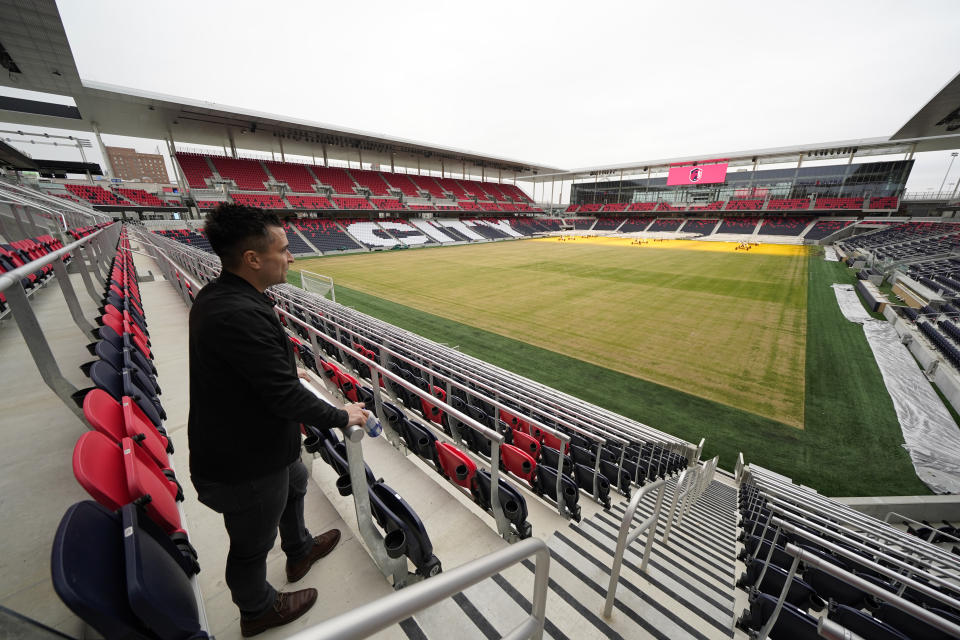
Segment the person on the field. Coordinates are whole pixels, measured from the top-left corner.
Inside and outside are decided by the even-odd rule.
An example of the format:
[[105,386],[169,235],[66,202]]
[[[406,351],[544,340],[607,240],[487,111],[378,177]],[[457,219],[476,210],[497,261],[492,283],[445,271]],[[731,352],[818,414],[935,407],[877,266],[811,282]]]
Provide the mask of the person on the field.
[[266,559],[279,531],[282,549],[287,556],[286,575],[289,582],[299,581],[316,561],[330,553],[341,538],[336,528],[313,538],[304,524],[304,501],[309,473],[300,460],[300,422],[328,429],[364,424],[368,414],[359,403],[336,409],[318,399],[299,383],[295,358],[290,342],[264,291],[270,286],[285,282],[287,270],[293,260],[283,228],[275,214],[239,205],[221,205],[206,217],[206,234],[223,267],[219,277],[199,291],[189,314],[190,404],[188,427],[191,477],[201,503],[222,514],[230,543],[225,576],[233,600],[241,612],[241,635],[248,637],[295,620],[311,608],[317,598],[317,589],[310,588],[286,593],[276,591],[266,580]]

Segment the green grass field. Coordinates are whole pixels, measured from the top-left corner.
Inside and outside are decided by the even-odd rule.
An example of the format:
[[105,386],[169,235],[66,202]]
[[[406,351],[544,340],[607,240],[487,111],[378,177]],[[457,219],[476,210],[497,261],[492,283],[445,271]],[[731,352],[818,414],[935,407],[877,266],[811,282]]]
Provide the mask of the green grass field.
[[298,261],[296,267],[335,277],[338,301],[415,332],[693,442],[707,437],[705,456],[720,455],[722,467],[732,468],[737,453],[830,495],[900,495],[930,493],[916,477],[902,443],[899,425],[861,328],[842,319],[829,284],[853,280],[842,265],[803,255],[772,255],[627,246],[523,241],[436,249],[341,256]]

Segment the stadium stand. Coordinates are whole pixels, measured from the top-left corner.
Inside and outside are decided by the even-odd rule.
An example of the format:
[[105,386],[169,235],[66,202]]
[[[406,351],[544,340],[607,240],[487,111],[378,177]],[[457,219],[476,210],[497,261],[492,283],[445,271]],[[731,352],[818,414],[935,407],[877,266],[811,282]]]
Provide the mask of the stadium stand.
[[643,212],[654,211],[657,207],[657,203],[649,202],[636,202],[629,205],[626,210],[629,212]]
[[141,189],[137,189],[116,187],[114,190],[121,196],[138,204],[149,207],[166,207],[173,206],[171,203],[160,199],[160,198]]
[[413,193],[403,192],[407,195],[411,195],[415,197],[419,195],[418,190],[426,191],[431,197],[444,200],[447,196],[439,184],[432,177],[428,176],[408,175],[404,176],[401,174],[391,174],[390,179],[392,184],[395,176],[402,181],[405,178],[414,185]]
[[705,235],[709,235],[717,225],[718,220],[714,219],[688,219],[683,227],[683,231],[686,232],[699,233]]
[[473,201],[467,200],[457,201],[458,206],[462,209],[469,211],[478,211],[483,210],[481,206],[477,203]]
[[827,237],[856,222],[852,220],[820,220],[807,232],[804,238],[808,240],[819,240]]
[[230,158],[221,156],[209,156],[209,159],[220,176],[233,181],[239,190],[260,191],[264,190],[269,178],[258,160]]
[[686,207],[680,206],[672,205],[666,202],[661,202],[656,205],[655,211],[665,211],[670,212],[683,211]]
[[342,230],[336,221],[325,219],[303,219],[294,223],[313,245],[322,252],[333,251],[340,251],[363,248]]
[[628,219],[620,218],[598,217],[592,230],[599,231],[615,231]]
[[860,197],[847,198],[827,197],[817,197],[814,208],[818,210],[859,210],[863,208],[864,198]]
[[754,232],[760,220],[759,218],[749,218],[732,217],[728,218],[724,218],[715,233],[749,234]]
[[367,199],[360,197],[348,197],[334,196],[333,200],[337,208],[348,210],[373,210],[374,208]]
[[398,210],[402,210],[405,208],[399,199],[393,198],[373,198],[371,201],[374,208],[381,211]]
[[456,200],[468,200],[470,196],[466,192],[459,182],[450,178],[434,178],[435,182],[445,191],[453,195]]
[[[393,173],[383,173],[383,178],[389,183],[390,187],[399,190],[404,196],[417,198],[420,197],[419,184],[414,178],[423,178],[420,176],[413,176],[405,174]],[[443,194],[437,185],[433,184],[433,189],[438,193],[435,197],[444,198]],[[423,182],[428,185],[431,181],[428,177]]]
[[715,201],[705,205],[692,205],[688,207],[688,211],[708,211],[723,210],[725,202],[721,201]]
[[297,226],[285,222],[283,225],[284,231],[287,237],[289,245],[288,249],[293,255],[316,254],[316,250],[308,244],[304,240],[297,232]]
[[286,199],[290,204],[292,208],[299,209],[314,210],[329,209],[333,209],[334,205],[325,197],[321,196],[309,196],[287,195]]
[[226,200],[197,200],[196,204],[199,209],[209,209],[214,208],[229,201]]
[[177,241],[183,244],[196,247],[209,253],[214,253],[210,245],[208,240],[202,230],[193,230],[182,228],[184,229],[156,229],[152,231],[157,234]]
[[120,206],[129,205],[130,202],[109,191],[97,186],[69,184],[65,184],[64,187],[74,195],[93,204],[99,205]]
[[806,210],[810,208],[811,201],[805,198],[785,199],[779,199],[771,198],[767,204],[767,210]]
[[355,184],[352,178],[344,168],[313,166],[310,168],[321,184],[331,187],[336,194],[342,194],[355,195]]
[[869,203],[866,208],[873,210],[897,210],[899,206],[899,197],[873,197],[869,199]]
[[246,206],[256,207],[266,209],[283,209],[287,208],[285,200],[281,197],[275,194],[261,194],[239,193],[233,192],[231,196],[235,203]]
[[264,161],[264,164],[274,179],[278,182],[287,184],[290,190],[295,193],[314,193],[316,182],[307,165],[272,161]]
[[772,218],[765,218],[762,226],[760,230],[760,234],[770,235],[799,236],[812,220],[807,218],[785,217],[776,217]]
[[571,204],[565,209],[565,213],[575,213],[579,211],[581,206],[582,205]]
[[762,199],[734,199],[727,202],[724,209],[728,211],[755,210],[759,210],[763,208],[764,200]]
[[533,204],[534,202],[525,192],[516,185],[511,183],[500,183],[499,185],[500,189],[516,203],[520,203]]
[[622,233],[636,232],[648,230],[654,231],[659,230],[675,230],[676,227],[679,227],[679,221],[674,229],[655,229],[650,223],[654,221],[654,218],[650,217],[632,217],[626,219],[620,227],[618,231]]
[[[197,154],[177,152],[176,159],[191,189],[205,189],[209,188],[207,181],[215,177],[207,159],[208,156]],[[263,189],[262,185],[259,189]]]
[[390,185],[385,181],[383,176],[377,171],[356,169],[352,169],[348,172],[360,186],[365,187],[370,190],[372,196],[390,196],[389,189]]
[[597,203],[593,203],[589,204],[584,204],[580,206],[577,212],[582,214],[587,213],[595,213],[599,212],[604,205]]

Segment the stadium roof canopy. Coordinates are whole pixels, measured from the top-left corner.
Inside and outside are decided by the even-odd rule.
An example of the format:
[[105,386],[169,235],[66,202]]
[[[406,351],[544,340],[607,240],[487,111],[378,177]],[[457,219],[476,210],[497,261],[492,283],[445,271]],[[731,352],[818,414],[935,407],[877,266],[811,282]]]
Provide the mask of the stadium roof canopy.
[[287,154],[366,162],[458,172],[465,168],[473,174],[503,172],[503,179],[541,173],[557,173],[560,169],[332,125],[84,80],[80,77],[55,0],[0,0],[0,85],[72,98],[72,105],[40,97],[34,100],[0,96],[0,121],[33,126],[88,131],[232,149],[238,148],[277,154]]

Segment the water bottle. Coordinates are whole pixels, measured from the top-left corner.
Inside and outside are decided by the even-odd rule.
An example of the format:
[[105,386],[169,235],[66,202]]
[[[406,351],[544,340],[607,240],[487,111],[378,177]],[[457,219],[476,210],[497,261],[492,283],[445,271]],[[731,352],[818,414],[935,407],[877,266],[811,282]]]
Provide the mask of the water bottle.
[[367,434],[370,438],[375,438],[381,435],[382,431],[382,427],[380,422],[374,413],[371,411],[368,417],[365,425]]

